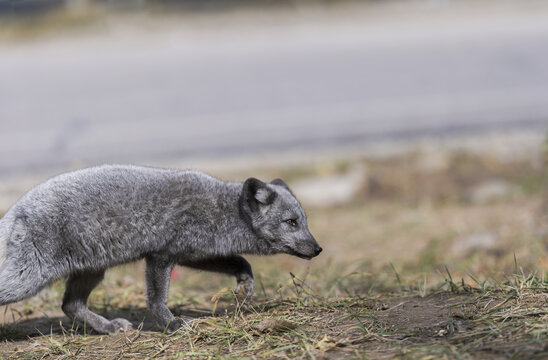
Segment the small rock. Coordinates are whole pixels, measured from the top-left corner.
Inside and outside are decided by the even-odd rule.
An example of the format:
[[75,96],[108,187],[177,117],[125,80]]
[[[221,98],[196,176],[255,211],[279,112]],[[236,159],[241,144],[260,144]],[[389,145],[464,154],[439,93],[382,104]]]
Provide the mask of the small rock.
[[467,253],[471,251],[480,250],[489,250],[493,248],[497,243],[499,239],[498,235],[491,232],[485,232],[481,233],[477,233],[462,237],[457,238],[452,244],[451,251],[455,253]]
[[517,191],[516,187],[503,180],[499,179],[494,179],[482,183],[473,188],[470,193],[470,199],[473,203],[482,204],[501,199],[514,195]]
[[325,176],[307,178],[293,182],[290,185],[297,197],[305,204],[309,206],[313,206],[324,207],[343,204],[352,200],[362,188],[365,182],[365,171],[361,167],[357,167],[348,172],[341,174],[336,174]]
[[382,303],[378,305],[376,310],[378,311],[382,311],[387,310],[390,308],[389,305],[385,304],[386,303]]

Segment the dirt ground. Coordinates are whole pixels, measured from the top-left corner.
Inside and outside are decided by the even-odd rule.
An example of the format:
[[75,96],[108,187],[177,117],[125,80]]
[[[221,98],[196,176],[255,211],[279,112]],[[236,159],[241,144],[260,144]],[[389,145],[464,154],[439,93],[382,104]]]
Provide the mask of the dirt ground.
[[[105,316],[114,317],[123,315],[132,320],[135,327],[144,330],[136,330],[114,336],[94,335],[72,327],[66,318],[55,316],[24,321],[5,327],[2,331],[13,331],[12,340],[1,345],[5,359],[20,358],[76,358],[83,359],[180,358],[186,356],[198,357],[305,358],[327,359],[360,358],[388,359],[397,357],[410,358],[470,358],[477,359],[522,358],[544,358],[548,352],[546,338],[528,336],[526,332],[547,321],[547,292],[534,294],[534,300],[521,305],[518,299],[509,297],[502,293],[468,293],[443,291],[424,297],[413,295],[384,295],[369,299],[347,298],[320,300],[305,297],[298,300],[278,300],[256,304],[252,308],[242,311],[233,308],[224,313],[221,309],[215,317],[205,311],[187,311],[183,314],[197,318],[192,328],[169,335],[163,334],[142,318],[147,316],[144,308],[119,312],[108,312]],[[509,315],[527,319],[520,327],[505,323]]]

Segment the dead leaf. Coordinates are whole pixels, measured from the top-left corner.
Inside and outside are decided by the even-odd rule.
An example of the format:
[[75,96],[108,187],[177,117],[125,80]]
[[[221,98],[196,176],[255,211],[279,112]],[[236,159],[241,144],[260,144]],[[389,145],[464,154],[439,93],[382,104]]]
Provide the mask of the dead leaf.
[[211,301],[213,303],[212,312],[212,316],[214,316],[217,308],[218,303],[221,297],[222,297],[229,293],[232,293],[232,290],[229,288],[225,287],[216,293],[212,296]]
[[315,348],[325,352],[330,350],[336,347],[342,347],[347,345],[347,341],[342,340],[344,341],[334,339],[328,336],[329,335],[324,335],[324,337],[314,345]]

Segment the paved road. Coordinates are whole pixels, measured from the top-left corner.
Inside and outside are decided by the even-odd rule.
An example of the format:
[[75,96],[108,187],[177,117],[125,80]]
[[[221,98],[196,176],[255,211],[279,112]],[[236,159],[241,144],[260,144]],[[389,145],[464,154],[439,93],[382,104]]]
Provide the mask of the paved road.
[[146,31],[133,24],[79,37],[65,37],[29,43],[0,45],[0,172],[7,173],[38,167],[63,166],[76,162],[91,163],[132,161],[153,163],[157,160],[184,157],[234,155],[294,148],[312,148],[442,133],[490,131],[496,129],[531,128],[546,129],[548,124],[548,11],[507,12],[495,17],[487,11],[481,16],[458,15],[379,20],[365,14],[338,15],[333,18],[271,21],[265,25],[235,21],[208,27],[203,22],[175,23]]

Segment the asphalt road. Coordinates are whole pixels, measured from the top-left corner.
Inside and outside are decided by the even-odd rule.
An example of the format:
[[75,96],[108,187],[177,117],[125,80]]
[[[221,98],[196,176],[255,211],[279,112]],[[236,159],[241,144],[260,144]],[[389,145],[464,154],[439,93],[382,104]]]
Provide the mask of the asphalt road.
[[138,163],[188,157],[236,155],[304,148],[310,149],[435,134],[472,133],[530,128],[542,131],[548,128],[548,11],[541,10],[455,13],[447,11],[436,17],[423,16],[376,17],[364,11],[304,18],[284,17],[268,21],[213,21],[210,27],[203,19],[186,22],[172,21],[149,29],[135,21],[128,25],[113,25],[79,36],[48,37],[39,41],[0,44],[0,172],[6,173],[51,166],[63,167],[74,163],[131,162]]

